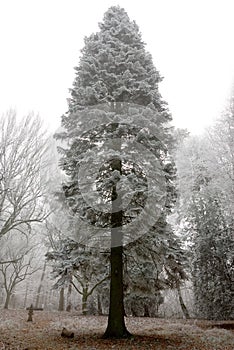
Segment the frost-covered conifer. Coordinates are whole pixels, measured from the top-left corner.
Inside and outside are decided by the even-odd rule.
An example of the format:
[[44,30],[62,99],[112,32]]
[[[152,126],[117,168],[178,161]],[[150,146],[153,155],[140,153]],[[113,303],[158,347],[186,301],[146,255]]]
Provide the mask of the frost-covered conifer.
[[106,102],[125,102],[154,107],[157,111],[164,112],[160,114],[162,122],[169,121],[171,117],[165,104],[162,100],[158,90],[158,84],[162,79],[154,66],[151,55],[147,52],[138,27],[135,22],[130,20],[125,10],[119,7],[112,7],[105,13],[103,22],[100,25],[100,31],[85,38],[85,43],[78,67],[75,68],[76,72],[76,76],[71,91],[71,97],[68,101],[69,111],[63,118],[62,124],[69,130],[73,128],[71,113],[81,109],[85,106],[97,105]]
[[[232,220],[230,213],[230,194],[231,188],[229,179],[229,191],[226,182],[224,183],[226,176],[224,166],[221,169],[218,161],[221,148],[219,143],[207,143],[207,140],[195,138],[188,141],[178,163],[178,168],[181,191],[181,212],[180,214],[183,219],[184,230],[187,231],[188,242],[190,246],[192,255],[192,273],[194,289],[195,311],[196,316],[200,318],[219,320],[224,320],[233,319],[234,315],[233,288],[233,256],[234,246]],[[219,134],[223,126],[220,124]],[[225,142],[223,138],[223,147],[225,147]],[[214,137],[218,135],[213,134]]]
[[201,318],[219,320],[223,320],[234,319],[233,287],[232,264],[233,256],[233,242],[231,238],[230,228],[228,227],[225,215],[220,205],[220,202],[217,196],[212,196],[205,194],[196,195],[193,209],[192,209],[194,217],[193,222],[195,231],[194,236],[194,251],[193,274],[194,285],[195,307],[197,316]]
[[[75,69],[76,74],[68,105],[68,111],[62,118],[62,125],[65,131],[56,136],[67,141],[68,149],[60,149],[62,154],[61,166],[68,176],[68,182],[62,187],[72,212],[81,218],[78,238],[95,247],[111,247],[111,269],[110,302],[108,325],[105,337],[125,337],[129,335],[124,323],[123,288],[123,245],[137,239],[151,227],[160,218],[164,226],[166,216],[169,211],[175,196],[173,181],[175,172],[174,166],[167,151],[173,146],[168,123],[171,117],[158,91],[158,84],[161,78],[153,63],[151,55],[147,52],[136,22],[131,21],[124,9],[117,6],[111,8],[105,13],[103,22],[99,25],[100,31],[86,38],[79,64]],[[84,221],[91,225],[85,226]]]

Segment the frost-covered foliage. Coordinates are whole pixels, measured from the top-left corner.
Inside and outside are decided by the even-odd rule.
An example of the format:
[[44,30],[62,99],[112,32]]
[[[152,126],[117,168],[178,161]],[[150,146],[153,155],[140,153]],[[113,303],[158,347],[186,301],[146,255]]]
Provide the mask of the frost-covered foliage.
[[87,312],[87,303],[88,299],[93,293],[97,287],[109,278],[109,271],[107,263],[106,265],[107,256],[103,254],[100,256],[99,252],[93,249],[88,249],[87,247],[67,238],[59,241],[59,249],[46,253],[47,260],[52,261],[53,270],[52,274],[56,281],[54,288],[59,289],[71,285],[82,297],[82,310],[84,314]]
[[113,6],[105,13],[103,22],[100,25],[100,31],[85,38],[85,46],[82,51],[82,56],[80,59],[79,66],[75,68],[76,72],[76,76],[69,101],[69,114],[63,117],[63,123],[66,128],[72,127],[72,119],[70,114],[86,106],[96,105],[100,103],[115,102],[124,102],[147,106],[151,104],[159,111],[165,111],[162,115],[162,121],[170,118],[162,101],[158,89],[158,84],[162,79],[153,64],[152,57],[146,50],[136,23],[130,20],[125,10],[117,6]]
[[223,112],[220,118],[216,122],[213,127],[208,134],[209,141],[212,151],[212,155],[214,160],[211,169],[214,181],[217,188],[221,190],[222,194],[222,205],[225,210],[228,222],[229,227],[234,231],[234,85],[230,97],[227,101],[226,107]]
[[205,198],[205,193],[202,197],[196,198],[196,202],[192,212],[195,216],[193,223],[195,231],[194,238],[194,266],[193,270],[194,282],[195,304],[196,311],[198,316],[208,319],[229,319],[234,317],[233,300],[233,282],[231,272],[231,267],[233,256],[233,244],[230,229],[227,224],[219,202],[217,197],[211,197]]
[[[156,231],[144,237],[141,241],[134,242],[124,248],[124,262],[125,262],[124,275],[125,311],[127,315],[156,317],[158,314],[158,309],[163,300],[161,293],[164,289],[175,288],[180,285],[187,277],[185,272],[187,267],[187,261],[173,233],[169,229],[165,239],[165,234],[160,237]],[[109,258],[109,254],[85,247],[72,240],[68,239],[60,240],[57,245],[57,249],[47,254],[47,259],[52,262],[53,270],[52,276],[56,280],[54,288],[58,289],[72,285],[78,293],[82,295],[83,303],[85,298],[85,305],[83,305],[83,312],[87,311],[92,314],[106,314],[108,309],[109,303],[108,297],[109,293],[109,270],[108,266]]]
[[159,306],[163,303],[162,291],[170,288],[175,289],[179,288],[188,277],[186,272],[188,261],[185,253],[181,248],[181,244],[168,224],[163,230],[161,224],[157,227],[153,227],[148,234],[136,241],[128,245],[125,249],[126,256],[125,271],[125,281],[126,307],[127,313],[137,316],[143,316],[158,317]]
[[[180,150],[178,165],[181,194],[181,206],[180,210],[183,217],[182,223],[183,229],[187,234],[188,243],[191,248],[192,256],[192,271],[194,286],[195,308],[195,313],[198,317],[217,320],[228,319],[233,319],[234,315],[233,282],[233,257],[234,247],[232,217],[230,207],[230,192],[232,189],[230,178],[228,191],[227,183],[223,184],[223,178],[230,176],[224,170],[218,160],[219,157],[228,159],[221,151],[220,143],[213,142],[218,135],[214,133],[214,128],[211,134],[211,131],[207,138],[190,138],[184,144],[183,150]],[[220,121],[218,133],[220,133],[222,128],[222,124]],[[225,138],[221,147],[225,147]],[[231,167],[230,160],[228,165]]]
[[[139,220],[139,227],[132,229],[132,235],[139,231],[142,235],[145,225],[149,226],[155,223],[153,212],[170,208],[175,196],[175,190],[173,183],[175,172],[174,165],[167,151],[172,147],[172,140],[170,128],[167,123],[172,119],[158,91],[158,84],[161,79],[153,64],[151,55],[147,53],[138,28],[135,22],[130,21],[125,11],[118,7],[111,7],[104,16],[104,21],[100,26],[100,31],[86,39],[79,65],[76,69],[76,76],[71,93],[68,112],[62,117],[62,125],[65,131],[55,136],[60,139],[65,139],[70,147],[66,149],[60,148],[61,156],[60,165],[69,177],[63,188],[68,203],[73,212],[95,227],[98,237],[101,241],[100,246],[106,239],[106,246],[109,246],[108,233],[104,233],[103,228],[111,227],[111,207],[113,186],[117,186],[118,193],[125,209],[122,213],[122,226],[132,221],[143,211],[147,200],[150,196],[154,198],[148,211],[146,220]],[[121,160],[121,173],[113,180],[113,170],[115,175],[119,170],[113,167],[113,159]],[[148,150],[147,156],[143,150]],[[94,245],[98,243],[95,238]],[[124,239],[129,239],[126,234]],[[155,164],[155,158],[159,163]],[[97,227],[101,229],[98,233]],[[92,205],[95,201],[96,206]]]

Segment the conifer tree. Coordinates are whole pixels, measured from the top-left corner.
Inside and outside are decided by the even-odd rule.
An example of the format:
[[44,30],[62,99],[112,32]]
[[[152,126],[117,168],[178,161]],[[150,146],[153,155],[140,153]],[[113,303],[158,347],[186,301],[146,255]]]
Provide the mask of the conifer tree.
[[195,305],[196,315],[201,318],[219,320],[225,320],[233,319],[234,315],[234,311],[232,285],[232,270],[231,266],[232,262],[233,244],[231,237],[231,233],[224,210],[221,206],[221,202],[218,193],[213,193],[208,184],[203,183],[200,187],[199,191],[194,194],[194,202],[191,209],[192,220],[194,231],[194,251],[193,274]]
[[[226,183],[223,185],[224,177],[224,167],[219,169],[219,163],[215,155],[217,144],[207,143],[207,139],[199,138],[188,139],[180,156],[181,160],[177,164],[179,176],[181,192],[181,216],[183,220],[184,231],[187,231],[188,243],[190,247],[192,255],[192,274],[194,290],[195,313],[197,317],[201,318],[219,320],[228,320],[233,319],[234,315],[233,290],[233,251],[234,247],[232,221],[229,210],[230,204],[229,193],[226,193]],[[221,123],[219,130],[221,132]]]
[[[111,247],[110,262],[111,266],[110,303],[108,325],[104,337],[129,337],[124,321],[123,282],[123,246],[139,237],[155,224],[156,219],[160,218],[163,224],[174,199],[173,179],[175,171],[173,163],[167,153],[172,144],[172,140],[168,123],[171,117],[158,91],[158,84],[162,79],[154,66],[151,55],[147,52],[136,22],[131,21],[124,9],[117,6],[111,8],[105,13],[103,22],[99,25],[100,31],[85,39],[85,43],[78,67],[68,103],[68,112],[62,116],[62,125],[65,130],[56,137],[67,141],[68,149],[59,148],[62,154],[61,167],[69,177],[63,189],[72,212],[80,217],[79,240],[84,239],[92,246]],[[88,222],[91,226],[84,226],[84,222]],[[100,198],[95,197],[98,193]]]

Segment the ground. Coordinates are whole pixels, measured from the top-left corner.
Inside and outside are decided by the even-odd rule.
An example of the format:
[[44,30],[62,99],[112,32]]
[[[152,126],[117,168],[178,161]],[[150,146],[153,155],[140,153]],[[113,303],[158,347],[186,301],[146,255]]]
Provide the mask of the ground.
[[[107,323],[107,318],[99,316],[81,316],[76,313],[58,312],[34,311],[33,318],[33,322],[27,322],[28,315],[28,311],[24,310],[0,310],[0,350],[94,350],[107,350],[111,349],[122,350],[146,350],[150,349],[161,350],[234,350],[234,334],[233,330],[211,327],[211,322],[192,320],[188,321],[182,320],[170,320],[150,318],[126,318],[127,329],[134,335],[131,339],[119,340],[105,340],[101,338],[105,330]],[[61,337],[61,333],[63,326],[75,334],[73,339],[69,339]]]

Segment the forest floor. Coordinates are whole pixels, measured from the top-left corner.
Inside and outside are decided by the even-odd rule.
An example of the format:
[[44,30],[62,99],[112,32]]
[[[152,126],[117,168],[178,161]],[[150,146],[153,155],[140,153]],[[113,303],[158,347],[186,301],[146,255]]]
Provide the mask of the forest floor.
[[[234,331],[215,327],[211,322],[194,320],[174,320],[150,318],[138,318],[130,317],[126,318],[127,329],[133,334],[133,338],[120,340],[105,340],[101,338],[105,330],[107,323],[107,317],[101,316],[81,316],[76,313],[58,312],[34,311],[32,322],[27,322],[28,315],[28,311],[24,310],[0,310],[0,350],[100,350],[107,350],[111,349],[122,350],[146,350],[150,349],[161,350],[234,350]],[[74,338],[70,339],[61,337],[61,331],[64,326],[70,331],[74,332]]]

